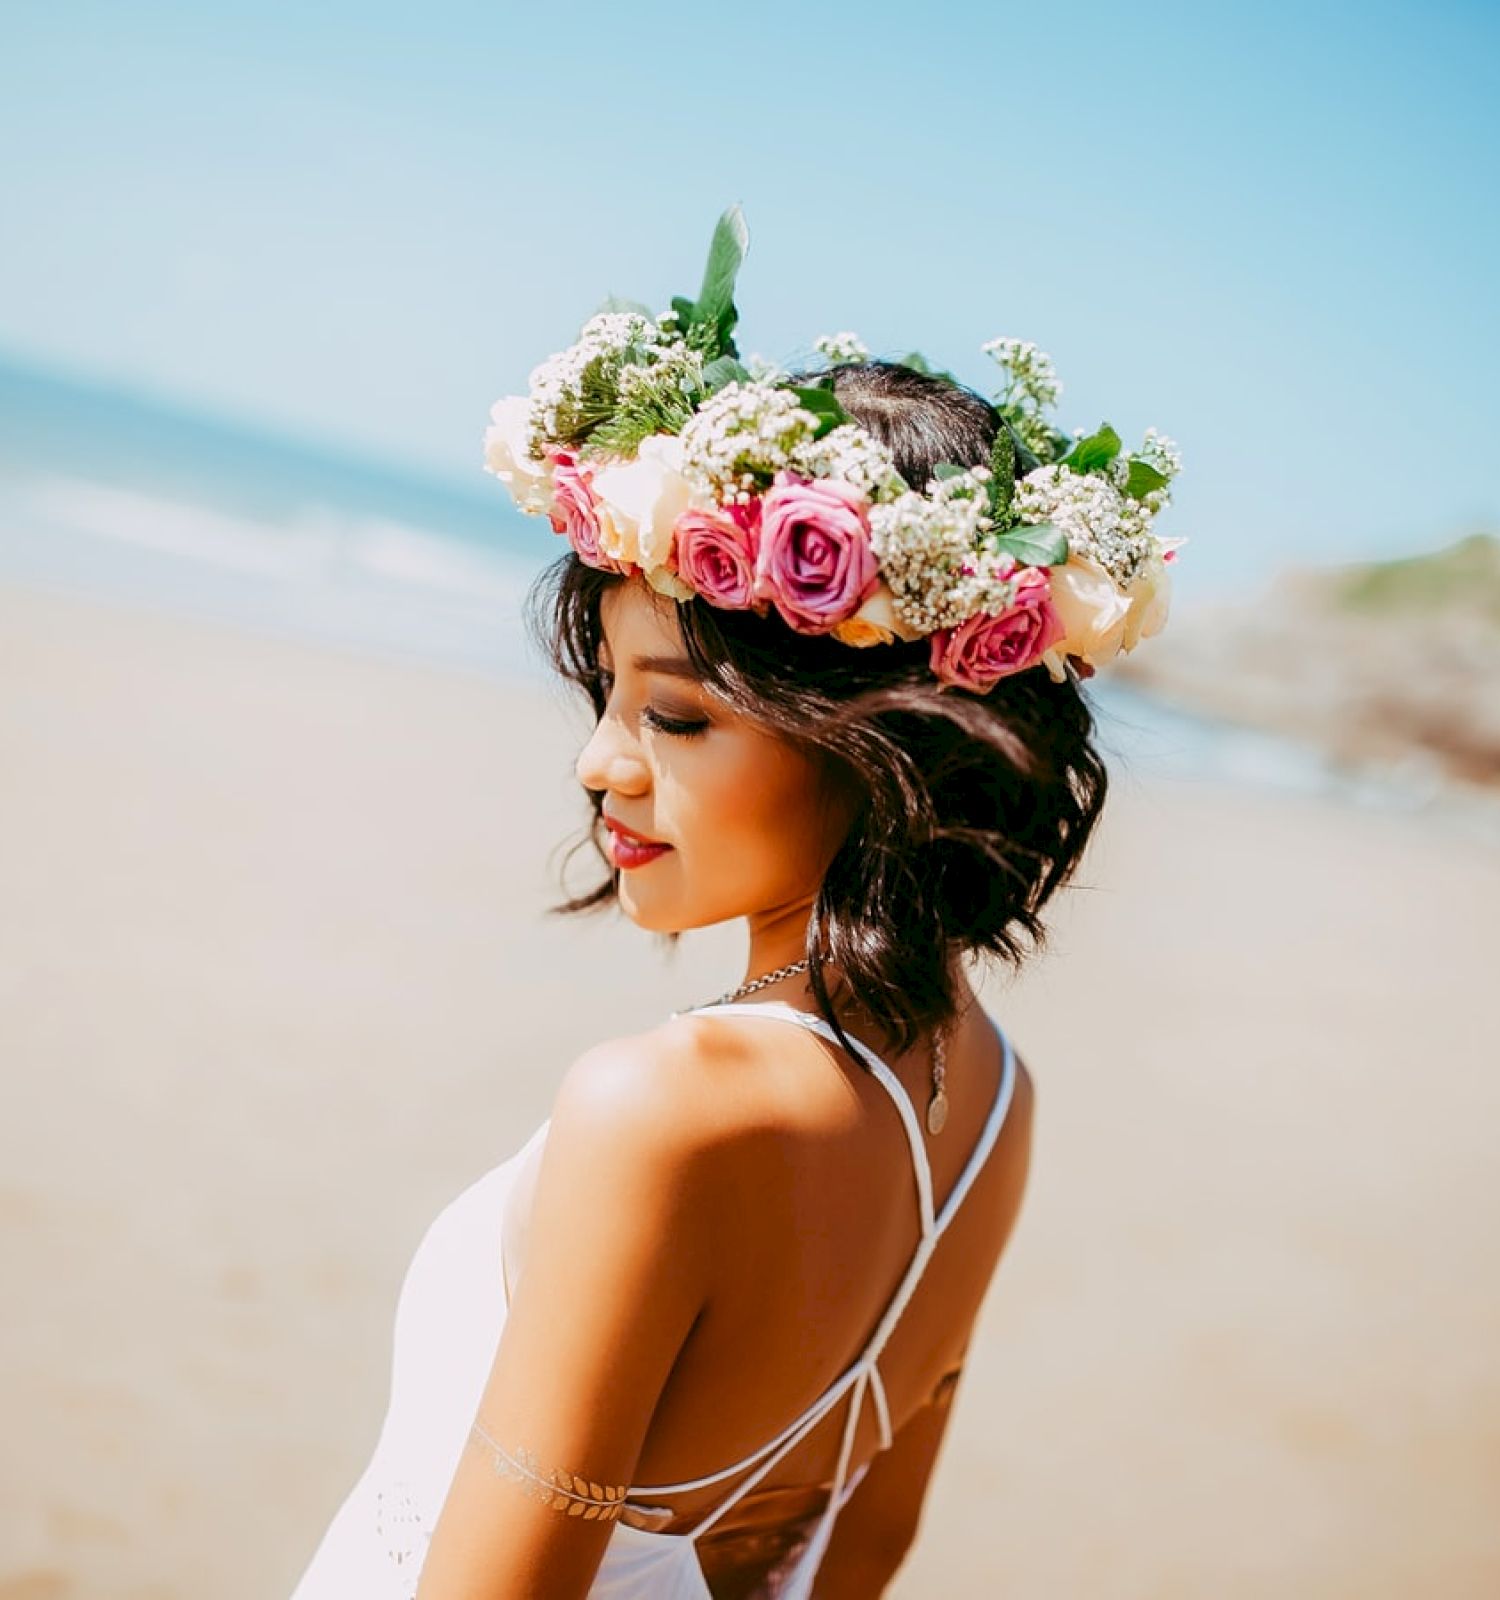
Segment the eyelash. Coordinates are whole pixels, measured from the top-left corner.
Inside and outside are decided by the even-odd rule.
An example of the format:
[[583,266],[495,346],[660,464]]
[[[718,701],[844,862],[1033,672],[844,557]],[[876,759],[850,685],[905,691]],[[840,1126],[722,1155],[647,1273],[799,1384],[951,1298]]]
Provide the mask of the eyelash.
[[643,711],[643,720],[660,732],[676,737],[695,737],[707,731],[708,723],[704,721],[687,722],[664,717],[648,706]]
[[[642,719],[647,725],[668,736],[690,738],[703,734],[710,727],[707,721],[685,721],[667,717],[648,706],[643,709]],[[601,669],[599,673],[600,691],[606,698],[613,683],[613,675]]]

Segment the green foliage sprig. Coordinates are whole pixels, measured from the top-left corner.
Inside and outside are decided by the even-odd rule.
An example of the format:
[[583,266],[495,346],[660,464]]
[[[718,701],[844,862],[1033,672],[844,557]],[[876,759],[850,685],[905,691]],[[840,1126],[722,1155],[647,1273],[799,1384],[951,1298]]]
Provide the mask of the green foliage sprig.
[[710,364],[722,357],[739,358],[732,334],[740,316],[734,301],[735,282],[748,250],[748,229],[739,203],[728,208],[717,221],[710,245],[702,283],[696,302],[677,295],[671,302],[679,330],[690,347],[699,351]]

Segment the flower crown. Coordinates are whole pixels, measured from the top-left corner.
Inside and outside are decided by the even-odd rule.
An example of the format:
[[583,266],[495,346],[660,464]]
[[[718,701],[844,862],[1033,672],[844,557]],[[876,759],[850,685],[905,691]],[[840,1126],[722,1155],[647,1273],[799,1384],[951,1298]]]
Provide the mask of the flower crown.
[[[484,439],[486,464],[526,513],[546,515],[585,564],[644,579],[672,598],[779,615],[793,630],[863,646],[929,638],[931,671],[942,681],[982,694],[1003,676],[1041,663],[1061,683],[1070,657],[1082,676],[1165,625],[1170,593],[1168,566],[1184,539],[1160,539],[1151,529],[1181,463],[1173,441],[1148,428],[1141,450],[1125,457],[1112,427],[1066,436],[1046,416],[1061,391],[1049,357],[1027,342],[1001,337],[982,346],[1009,378],[993,402],[1002,418],[988,465],[941,464],[922,487],[904,481],[887,446],[845,414],[827,382],[836,366],[867,360],[869,353],[852,333],[819,338],[814,346],[828,365],[812,385],[799,385],[756,357],[743,366],[733,341],[735,280],[749,241],[738,205],[716,224],[700,296],[655,316],[644,306],[612,299],[583,326],[577,342],[531,372],[528,395],[497,400]],[[956,383],[912,352],[900,364]]]

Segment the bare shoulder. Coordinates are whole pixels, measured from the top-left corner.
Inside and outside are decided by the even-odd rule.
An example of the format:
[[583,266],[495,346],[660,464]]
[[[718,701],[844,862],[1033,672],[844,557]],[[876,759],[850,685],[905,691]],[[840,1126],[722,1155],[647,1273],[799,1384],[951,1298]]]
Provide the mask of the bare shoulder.
[[562,1248],[582,1230],[594,1231],[606,1221],[619,1249],[658,1248],[661,1238],[670,1236],[680,1277],[705,1279],[717,1255],[716,1245],[731,1211],[719,1152],[726,1137],[723,1116],[712,1116],[711,1100],[698,1081],[700,1065],[689,1037],[665,1024],[640,1033],[611,1038],[585,1049],[567,1067],[554,1098],[548,1128],[533,1167],[523,1174],[506,1254],[517,1280],[540,1240]]
[[725,1136],[727,1119],[717,1089],[726,1079],[726,1069],[746,1054],[725,1029],[702,1029],[690,1018],[665,1022],[638,1033],[610,1038],[584,1050],[567,1069],[556,1097],[553,1118],[571,1125],[608,1127],[617,1137],[634,1139],[654,1155],[688,1158],[703,1144],[717,1145]]
[[691,1057],[683,1057],[683,1039],[660,1026],[639,1034],[608,1039],[583,1051],[569,1064],[555,1094],[545,1135],[522,1163],[505,1214],[502,1260],[508,1287],[519,1280],[531,1255],[538,1205],[553,1217],[573,1217],[573,1225],[592,1228],[601,1210],[608,1209],[616,1229],[671,1230],[680,1259],[687,1263],[690,1229],[700,1234],[714,1227],[718,1211],[711,1198],[720,1176],[709,1157],[710,1132],[680,1091],[693,1078]]
[[613,1037],[587,1048],[568,1066],[555,1097],[546,1143],[548,1156],[555,1148],[565,1153],[567,1166],[581,1174],[595,1161],[602,1161],[618,1182],[627,1182],[636,1190],[674,1190],[696,1202],[710,1198],[725,1149],[735,1138],[734,1111],[714,1089],[728,1080],[722,1039],[670,1021],[635,1034]]

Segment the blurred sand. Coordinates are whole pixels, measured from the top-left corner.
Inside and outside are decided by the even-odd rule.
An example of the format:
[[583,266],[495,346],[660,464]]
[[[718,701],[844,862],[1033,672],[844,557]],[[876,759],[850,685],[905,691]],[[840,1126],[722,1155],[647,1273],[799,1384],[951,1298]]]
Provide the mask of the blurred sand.
[[[0,1600],[267,1600],[287,1593],[373,1445],[383,1408],[395,1298],[408,1257],[437,1208],[527,1137],[578,1049],[721,991],[741,974],[738,928],[690,936],[674,960],[627,923],[544,921],[560,846],[582,814],[570,767],[581,715],[555,692],[282,642],[13,587],[0,589],[0,1257],[6,1307],[0,1332],[6,1442],[0,1474]],[[985,1313],[917,1550],[897,1597],[1476,1597],[1500,1594],[1500,1029],[1495,1022],[1500,856],[1404,819],[1205,784],[1122,776],[1081,880],[1057,905],[1052,954],[985,997],[1027,1056],[1039,1087],[1032,1189]]]

